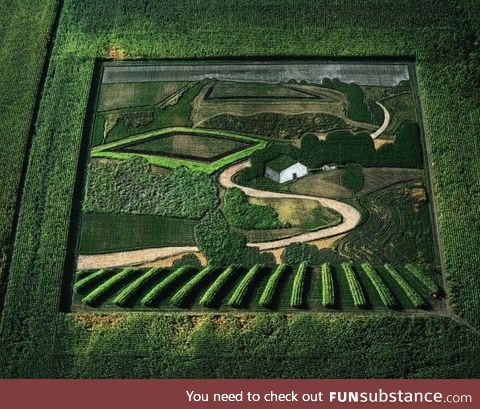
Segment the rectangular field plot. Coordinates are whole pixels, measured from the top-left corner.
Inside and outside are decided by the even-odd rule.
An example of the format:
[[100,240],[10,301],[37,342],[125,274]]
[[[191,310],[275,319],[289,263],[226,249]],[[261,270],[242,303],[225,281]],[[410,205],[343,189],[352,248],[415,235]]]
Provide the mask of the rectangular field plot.
[[213,161],[226,155],[243,149],[250,144],[232,139],[198,134],[183,134],[179,133],[164,136],[147,141],[129,144],[118,147],[117,150],[125,152],[153,155],[186,158],[190,158],[196,160]]
[[413,63],[374,61],[311,61],[231,62],[180,62],[130,61],[102,63],[97,75],[96,104],[91,107],[89,150],[77,234],[76,282],[74,304],[75,309],[129,309],[167,311],[391,311],[443,309],[440,268],[427,160]]

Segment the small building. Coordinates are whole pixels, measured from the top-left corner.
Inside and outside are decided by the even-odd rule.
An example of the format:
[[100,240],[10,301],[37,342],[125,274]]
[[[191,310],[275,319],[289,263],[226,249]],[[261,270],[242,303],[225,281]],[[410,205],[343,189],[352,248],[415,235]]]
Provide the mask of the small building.
[[339,168],[339,166],[334,164],[326,164],[321,167],[321,170],[324,172],[335,170]]
[[266,163],[265,172],[265,177],[269,178],[274,181],[279,183],[283,183],[300,178],[308,174],[308,170],[306,166],[286,155],[281,155]]

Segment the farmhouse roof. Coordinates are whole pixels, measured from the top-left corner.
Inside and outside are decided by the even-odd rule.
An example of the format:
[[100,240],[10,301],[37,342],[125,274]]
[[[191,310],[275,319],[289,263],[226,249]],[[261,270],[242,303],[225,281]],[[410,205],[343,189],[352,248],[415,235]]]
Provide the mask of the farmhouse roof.
[[281,155],[266,163],[266,166],[272,170],[276,172],[280,172],[294,165],[299,162],[286,155]]

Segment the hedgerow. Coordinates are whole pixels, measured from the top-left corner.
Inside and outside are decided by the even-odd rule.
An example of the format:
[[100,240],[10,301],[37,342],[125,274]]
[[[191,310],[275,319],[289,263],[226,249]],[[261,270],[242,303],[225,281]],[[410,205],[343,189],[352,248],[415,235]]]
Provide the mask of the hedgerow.
[[226,283],[231,277],[235,272],[236,268],[233,266],[229,266],[221,273],[208,289],[202,297],[199,302],[200,305],[204,307],[209,307],[213,304],[217,297],[219,293],[224,287]]
[[366,300],[364,295],[363,290],[353,269],[353,266],[349,263],[343,263],[342,268],[345,274],[353,300],[354,305],[359,308],[362,308],[366,306]]
[[151,279],[157,275],[160,270],[159,268],[151,268],[142,275],[120,291],[113,300],[113,303],[117,305],[122,307],[126,305],[137,293],[139,289]]
[[297,308],[301,308],[304,304],[304,293],[305,281],[307,270],[307,263],[302,261],[299,265],[295,274],[291,295],[290,303],[291,307]]
[[189,266],[193,268],[200,269],[202,266],[200,261],[196,255],[192,253],[188,253],[183,256],[172,264],[172,268],[177,268],[183,266]]
[[229,306],[237,308],[242,306],[245,297],[262,266],[258,264],[250,268],[250,269],[237,286],[230,299],[228,302]]
[[364,93],[357,83],[346,83],[336,79],[330,80],[332,79],[325,78],[322,82],[323,87],[337,90],[343,93],[347,97],[348,105],[346,113],[348,117],[354,120],[362,122],[370,122],[372,118],[369,109],[368,105],[365,101]]
[[289,265],[297,265],[303,262],[305,262],[310,265],[315,265],[320,264],[321,260],[318,248],[316,246],[306,243],[292,243],[287,246],[283,252],[281,258],[283,263]]
[[370,263],[363,263],[362,267],[364,271],[372,283],[381,299],[384,306],[388,308],[392,308],[396,306],[396,302],[391,292],[384,282],[380,276]]
[[107,280],[97,287],[83,298],[82,301],[85,304],[89,305],[93,305],[107,292],[117,285],[119,283],[134,273],[135,273],[135,269],[129,267],[122,270]]
[[268,206],[256,205],[249,203],[244,192],[238,188],[234,187],[226,190],[224,197],[223,212],[226,218],[230,224],[236,227],[246,229],[271,229],[285,227],[289,226],[280,222],[274,209]]
[[436,293],[440,290],[440,286],[429,276],[427,274],[420,266],[411,264],[405,265],[405,269],[427,288],[428,288],[431,293]]
[[333,280],[332,274],[331,267],[329,263],[323,263],[321,267],[322,299],[322,306],[327,307],[333,307],[335,304],[335,296]]
[[156,285],[152,289],[148,291],[142,299],[141,302],[144,306],[153,306],[156,301],[164,291],[165,291],[174,284],[174,283],[191,270],[189,266],[182,266],[172,271],[169,275]]
[[388,264],[385,264],[384,267],[387,272],[391,275],[396,282],[402,289],[412,304],[414,308],[419,308],[425,306],[425,301],[418,293],[404,278],[394,267]]
[[263,307],[269,307],[272,305],[273,299],[281,279],[285,270],[286,265],[283,263],[278,265],[272,273],[263,291],[259,301],[259,305]]
[[261,254],[257,248],[247,247],[247,241],[245,237],[233,231],[222,212],[217,209],[208,213],[194,229],[195,242],[207,259],[209,263],[215,266],[227,266],[231,264],[237,264],[249,267],[258,264],[262,264],[269,265],[274,264],[274,257],[269,253]]
[[422,168],[423,159],[422,158],[422,150],[420,141],[421,135],[420,129],[417,123],[410,121],[403,121],[396,130],[395,135],[395,142],[392,144],[386,144],[378,149],[375,161],[378,166],[384,164],[387,166],[399,167]]

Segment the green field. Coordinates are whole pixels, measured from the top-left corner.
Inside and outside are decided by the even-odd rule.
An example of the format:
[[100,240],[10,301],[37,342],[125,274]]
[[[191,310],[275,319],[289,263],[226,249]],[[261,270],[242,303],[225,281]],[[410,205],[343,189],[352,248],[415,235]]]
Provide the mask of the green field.
[[52,45],[48,41],[49,34],[55,24],[56,14],[56,1],[52,0],[43,2],[29,1],[22,5],[5,1],[0,1],[0,61],[0,121],[1,125],[0,134],[0,200],[0,311],[2,310],[6,283],[18,216],[18,200],[24,181],[26,161],[34,131],[32,126],[38,118],[39,95],[42,91],[42,78],[45,74],[44,60]]
[[174,246],[187,246],[194,245],[193,228],[198,221],[170,217],[147,215],[86,213],[82,220],[82,233],[79,245],[79,254],[97,254],[140,249],[153,247]]
[[[7,378],[254,378],[479,378],[480,286],[478,276],[480,166],[478,161],[479,97],[478,45],[480,8],[477,1],[362,0],[354,3],[344,0],[335,2],[298,0],[264,1],[239,0],[235,4],[221,0],[173,2],[117,0],[113,2],[86,0],[0,2],[1,78],[0,114],[3,170],[0,184],[2,269],[9,269],[0,325],[0,376]],[[438,229],[440,262],[446,299],[442,312],[389,313],[363,310],[355,314],[333,310],[326,313],[265,314],[218,312],[190,313],[131,312],[112,307],[101,312],[70,312],[74,276],[69,262],[75,259],[76,239],[70,236],[83,196],[83,186],[77,175],[85,171],[94,113],[88,111],[95,105],[98,61],[112,56],[112,50],[120,50],[127,59],[157,60],[217,58],[271,58],[303,56],[332,59],[377,56],[393,60],[408,55],[419,93],[413,104],[423,119],[424,136],[425,189],[434,209],[433,235]],[[402,289],[393,285],[393,278],[381,269],[380,274],[396,299],[402,302]],[[179,116],[180,126],[190,127],[188,102],[168,118]],[[341,307],[348,309],[351,304],[344,281],[338,288],[345,291]],[[321,279],[312,280],[310,290],[320,298]],[[57,10],[60,17],[58,30],[48,34]],[[123,271],[115,286],[137,274]],[[125,136],[126,125],[121,120],[116,136]],[[100,144],[104,128],[102,123],[96,125]],[[299,135],[295,128],[286,135],[296,140]],[[358,276],[360,288],[367,282],[364,276]],[[283,286],[293,286],[292,273]],[[148,126],[162,125],[159,117]],[[44,59],[46,75],[41,75]]]
[[213,90],[208,94],[208,99],[247,98],[283,98],[287,99],[296,98],[314,98],[314,96],[309,94],[290,89],[280,85],[264,83],[245,83],[227,82],[223,81],[215,84]]
[[158,104],[167,97],[175,92],[186,86],[187,82],[163,82],[133,83],[130,82],[126,83],[107,83],[102,85],[98,98],[98,111],[107,111],[125,108],[147,106],[153,102]]

